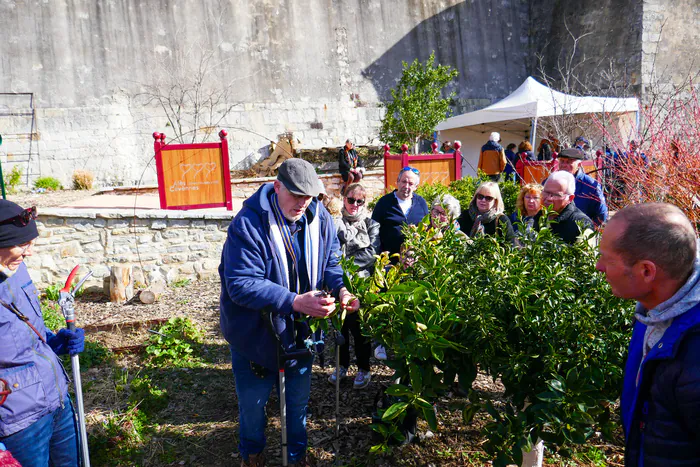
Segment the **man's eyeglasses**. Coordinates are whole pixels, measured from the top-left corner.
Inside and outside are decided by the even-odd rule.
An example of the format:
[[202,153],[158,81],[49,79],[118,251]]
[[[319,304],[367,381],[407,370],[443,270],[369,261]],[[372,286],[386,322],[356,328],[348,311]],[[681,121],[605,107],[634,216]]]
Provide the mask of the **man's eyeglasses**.
[[477,194],[476,197],[476,199],[480,201],[483,200],[490,202],[495,200],[495,198],[493,197],[481,194]]
[[347,202],[352,205],[362,206],[365,204],[365,200],[363,199],[358,199],[351,197],[347,197]]
[[556,193],[547,191],[543,191],[542,193],[542,197],[545,198],[563,198],[569,195],[562,193]]
[[29,242],[23,245],[17,245],[18,248],[22,248],[21,249],[20,255],[24,255],[32,246],[33,248],[34,242],[32,241]]
[[37,217],[37,211],[36,206],[33,206],[24,210],[19,214],[13,217],[0,221],[0,225],[4,225],[13,224],[19,227],[23,227],[29,224],[30,220],[35,220]]
[[410,171],[419,176],[420,176],[420,171],[416,168],[408,166],[404,167],[401,170],[402,173],[408,171]]

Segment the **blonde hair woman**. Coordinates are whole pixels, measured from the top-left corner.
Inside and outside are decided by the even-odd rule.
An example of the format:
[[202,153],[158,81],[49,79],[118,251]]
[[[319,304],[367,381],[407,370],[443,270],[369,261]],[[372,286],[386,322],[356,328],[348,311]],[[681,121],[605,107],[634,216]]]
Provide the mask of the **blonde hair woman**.
[[498,184],[494,182],[483,182],[476,190],[468,209],[462,213],[459,219],[459,223],[462,231],[470,237],[475,237],[481,235],[495,235],[499,237],[505,237],[508,241],[513,242],[515,237],[512,226],[509,219],[504,213],[504,205]]

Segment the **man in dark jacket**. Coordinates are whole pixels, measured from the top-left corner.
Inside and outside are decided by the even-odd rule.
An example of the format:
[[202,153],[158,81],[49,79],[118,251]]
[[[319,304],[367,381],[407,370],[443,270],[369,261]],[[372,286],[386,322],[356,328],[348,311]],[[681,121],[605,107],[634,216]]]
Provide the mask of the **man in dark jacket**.
[[399,253],[404,240],[402,229],[404,225],[417,225],[428,213],[428,207],[426,201],[415,192],[420,182],[420,174],[417,168],[405,167],[399,172],[398,181],[398,188],[392,192],[382,197],[377,203],[372,214],[372,219],[378,222],[380,226],[379,232],[381,244],[381,251],[387,251],[391,254]]
[[[593,230],[593,223],[584,213],[577,208],[574,202],[575,196],[575,179],[570,173],[563,171],[556,171],[545,182],[542,194],[543,205],[552,207],[556,213],[550,229],[565,242],[571,244],[575,243],[583,232],[588,229]],[[543,211],[541,211],[534,217],[534,228],[539,231],[540,227],[540,221]]]
[[601,239],[597,269],[604,273],[614,295],[623,298],[637,300],[635,323],[630,344],[621,399],[622,420],[626,439],[625,466],[672,467],[700,465],[700,357],[700,261],[696,236],[692,225],[680,209],[665,203],[633,204],[616,213],[606,226]]
[[558,158],[559,164],[559,169],[573,174],[576,180],[575,205],[599,227],[608,219],[608,208],[601,184],[599,182],[588,175],[581,168],[581,162],[585,157],[584,153],[578,148],[569,148],[561,151]]
[[[358,310],[359,302],[343,286],[338,239],[332,219],[325,207],[314,198],[319,194],[320,184],[314,169],[309,163],[300,159],[289,159],[280,166],[277,181],[263,186],[247,200],[229,227],[219,270],[221,280],[220,321],[223,334],[230,345],[239,406],[240,450],[244,466],[264,465],[265,427],[266,423],[265,408],[271,390],[277,381],[278,351],[292,352],[302,346],[309,333],[303,315],[322,319],[334,311],[336,298],[351,312]],[[289,361],[286,370],[286,391],[289,461],[293,464],[303,462],[307,445],[305,425],[310,388],[312,357]],[[331,290],[332,296],[323,296],[316,292],[323,289]]]

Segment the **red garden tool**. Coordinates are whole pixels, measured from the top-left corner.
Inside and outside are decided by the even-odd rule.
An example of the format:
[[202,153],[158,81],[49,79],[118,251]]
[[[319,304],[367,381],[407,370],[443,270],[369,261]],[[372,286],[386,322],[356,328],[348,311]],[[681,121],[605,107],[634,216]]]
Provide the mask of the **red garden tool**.
[[[83,460],[83,467],[90,467],[90,465],[83,399],[81,377],[80,370],[79,355],[70,355],[75,390],[81,445],[81,452]],[[76,265],[69,275],[64,286],[60,291],[58,303],[66,320],[66,324],[69,330],[73,332],[76,328],[75,321],[75,311],[74,307],[75,295],[85,282],[93,273],[90,271],[81,279],[75,287],[71,289],[72,283],[76,275],[80,265]]]

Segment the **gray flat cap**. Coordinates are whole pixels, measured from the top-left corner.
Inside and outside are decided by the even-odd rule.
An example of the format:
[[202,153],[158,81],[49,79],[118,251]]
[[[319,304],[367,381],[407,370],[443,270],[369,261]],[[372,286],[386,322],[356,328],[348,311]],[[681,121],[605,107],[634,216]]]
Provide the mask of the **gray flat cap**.
[[320,190],[320,181],[313,166],[307,161],[297,158],[291,158],[282,163],[278,170],[278,175],[277,179],[292,193],[296,195],[318,197]]

